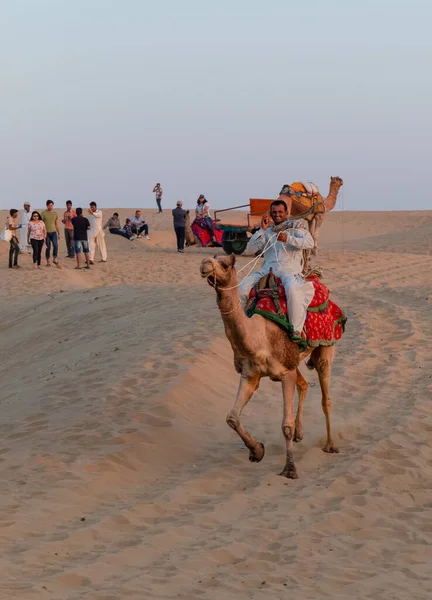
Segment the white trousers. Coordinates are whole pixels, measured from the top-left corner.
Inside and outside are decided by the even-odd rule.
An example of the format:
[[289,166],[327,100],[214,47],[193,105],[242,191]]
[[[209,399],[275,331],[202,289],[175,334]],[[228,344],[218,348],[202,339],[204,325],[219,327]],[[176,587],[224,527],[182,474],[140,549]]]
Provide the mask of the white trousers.
[[89,259],[93,262],[95,258],[96,244],[98,247],[101,255],[101,259],[106,262],[107,258],[107,253],[105,239],[105,235],[103,231],[99,231],[95,236],[91,236],[89,240]]
[[32,248],[32,246],[27,244],[27,226],[28,225],[24,226],[20,229],[20,240],[19,244],[20,246],[20,250],[24,252],[31,252]]
[[[274,275],[280,278],[284,287],[287,299],[288,319],[296,332],[301,332],[305,323],[307,308],[312,300],[314,295],[314,285],[310,282],[306,282],[301,275],[288,274],[273,268]],[[255,271],[244,280],[239,287],[240,296],[243,308],[245,309],[249,294],[254,285],[269,271],[263,270],[261,271]]]

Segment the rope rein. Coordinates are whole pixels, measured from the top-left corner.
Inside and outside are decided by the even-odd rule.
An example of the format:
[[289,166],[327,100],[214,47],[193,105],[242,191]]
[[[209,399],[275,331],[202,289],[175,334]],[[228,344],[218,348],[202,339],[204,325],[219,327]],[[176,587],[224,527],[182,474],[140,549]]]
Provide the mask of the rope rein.
[[[263,250],[253,259],[247,263],[240,269],[236,272],[240,273],[250,265],[252,264],[251,268],[246,275],[242,278],[240,282],[234,286],[224,288],[217,286],[217,281],[216,274],[214,270],[212,274],[214,278],[215,282],[215,288],[220,290],[229,291],[238,288],[243,282],[252,272],[260,259],[264,256],[265,252],[271,249],[278,241],[277,237],[280,233],[294,228],[287,226],[286,223],[284,227],[278,226],[274,227],[272,235],[270,236],[265,245]],[[285,246],[282,247],[287,255],[287,250]],[[275,236],[277,236],[273,243],[272,241]],[[278,259],[276,255],[276,259],[279,265]],[[228,313],[221,313],[224,314],[230,314]]]
[[227,291],[235,289],[239,287],[247,277],[251,274],[255,267],[258,262],[267,250],[268,250],[272,247],[277,243],[277,239],[269,246],[270,243],[273,237],[279,235],[275,232],[269,239],[264,247],[263,251],[241,268],[238,272],[239,273],[245,269],[249,264],[254,263],[252,267],[239,283],[234,286],[228,287],[223,288],[216,285],[216,275],[213,269],[213,274],[215,281],[215,289]]

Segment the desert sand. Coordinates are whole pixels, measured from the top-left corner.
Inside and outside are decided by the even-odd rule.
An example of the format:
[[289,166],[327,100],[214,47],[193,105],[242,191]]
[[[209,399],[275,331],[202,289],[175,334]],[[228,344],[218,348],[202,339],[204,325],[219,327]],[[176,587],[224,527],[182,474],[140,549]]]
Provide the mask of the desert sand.
[[[176,252],[170,214],[146,210],[151,239],[132,242],[107,233],[108,261],[87,272],[74,270],[72,261],[64,260],[64,240],[60,240],[62,269],[32,270],[30,256],[20,256],[21,271],[7,269],[8,246],[0,241],[1,415],[0,599],[117,600],[333,599],[409,600],[430,598],[432,594],[432,389],[431,352],[432,212],[330,213],[322,228],[318,260],[334,300],[348,312],[347,331],[338,345],[332,380],[332,424],[340,455],[324,455],[325,427],[316,373],[301,369],[311,385],[304,412],[304,440],[294,448],[299,480],[292,481],[277,476],[284,463],[284,441],[281,431],[282,399],[280,385],[265,380],[244,412],[248,429],[267,446],[264,461],[252,465],[238,437],[224,422],[234,400],[238,380],[212,289],[199,276],[200,261],[215,249],[190,248],[182,255]],[[122,209],[121,218],[134,212]],[[241,256],[239,266],[251,259]]]

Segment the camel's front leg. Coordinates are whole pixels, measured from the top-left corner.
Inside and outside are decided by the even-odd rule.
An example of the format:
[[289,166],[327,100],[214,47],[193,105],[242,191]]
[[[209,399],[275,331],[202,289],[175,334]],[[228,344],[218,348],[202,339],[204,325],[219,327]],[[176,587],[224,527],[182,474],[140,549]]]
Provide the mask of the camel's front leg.
[[286,463],[284,468],[280,475],[289,478],[296,479],[298,477],[293,457],[293,442],[295,430],[294,415],[294,400],[295,388],[297,377],[297,370],[292,370],[282,378],[282,385],[284,409],[283,414],[282,429],[286,442]]
[[242,411],[259,385],[259,376],[246,377],[242,375],[240,379],[239,387],[235,403],[232,409],[228,414],[226,420],[229,426],[237,432],[250,452],[249,459],[252,463],[261,461],[265,452],[264,444],[256,441],[242,425],[240,421],[240,416]]

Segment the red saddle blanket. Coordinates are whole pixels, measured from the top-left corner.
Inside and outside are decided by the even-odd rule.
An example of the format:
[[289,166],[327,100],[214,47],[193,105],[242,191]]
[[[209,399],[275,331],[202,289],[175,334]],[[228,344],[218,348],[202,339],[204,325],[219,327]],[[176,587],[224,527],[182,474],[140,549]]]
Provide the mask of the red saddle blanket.
[[274,321],[286,330],[291,340],[296,341],[302,349],[323,345],[332,345],[342,337],[347,319],[342,309],[332,302],[329,298],[329,290],[315,274],[310,276],[305,280],[313,282],[315,290],[314,296],[307,310],[307,316],[301,338],[295,337],[293,333],[293,329],[287,318],[287,307],[285,291],[279,278],[275,277],[273,273],[269,273],[257,283],[251,291],[246,309],[247,315],[259,314]]
[[[216,241],[212,243],[212,235],[207,223],[205,219],[197,217],[192,223],[191,228],[194,234],[199,240],[202,246],[205,247],[209,245],[218,246],[222,246],[222,241],[223,231],[216,229],[213,225],[213,229]],[[214,225],[215,220],[212,220],[212,224]]]

